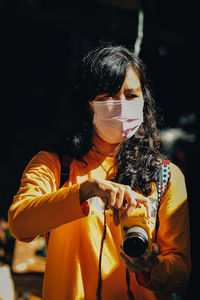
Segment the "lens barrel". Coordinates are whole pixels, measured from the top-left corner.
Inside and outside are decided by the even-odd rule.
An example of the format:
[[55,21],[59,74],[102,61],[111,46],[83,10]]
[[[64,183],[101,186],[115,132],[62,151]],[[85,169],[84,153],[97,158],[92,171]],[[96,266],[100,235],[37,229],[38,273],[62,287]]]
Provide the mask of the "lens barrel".
[[126,234],[123,239],[122,243],[123,249],[126,254],[131,257],[138,257],[143,254],[146,250],[148,246],[148,237],[147,233],[144,228],[143,228],[139,226],[134,226],[130,228],[129,228]]

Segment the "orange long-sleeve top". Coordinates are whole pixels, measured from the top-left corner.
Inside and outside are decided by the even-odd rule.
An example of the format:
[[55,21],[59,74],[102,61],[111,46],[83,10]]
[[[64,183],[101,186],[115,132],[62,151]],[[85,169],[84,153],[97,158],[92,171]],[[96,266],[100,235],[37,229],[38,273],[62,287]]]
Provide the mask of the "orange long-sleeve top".
[[[70,177],[63,187],[59,189],[61,167],[59,158],[56,154],[42,151],[35,155],[24,171],[19,189],[8,212],[9,227],[12,234],[15,238],[25,242],[30,242],[39,235],[50,232],[47,253],[46,268],[44,277],[43,300],[94,300],[96,296],[99,256],[103,227],[104,218],[103,214],[104,206],[100,198],[94,197],[88,200],[89,208],[89,213],[85,215],[80,205],[79,196],[79,184],[87,179],[97,177],[105,179],[112,179],[116,171],[115,158],[103,156],[91,150],[84,158],[88,165],[73,159],[70,168]],[[144,287],[135,274],[131,273],[130,286],[136,300],[172,299],[172,292],[182,289],[186,285],[190,271],[189,222],[187,198],[184,176],[178,167],[171,162],[169,186],[162,200],[159,212],[159,225],[157,239],[161,253],[158,257],[159,262],[151,271],[150,279]],[[107,233],[102,255],[102,300],[128,300],[126,280],[125,278],[126,268],[119,255],[122,238],[120,226],[114,226],[112,214],[108,211],[107,216]],[[157,193],[154,182],[152,184],[152,193],[149,197],[157,198]]]

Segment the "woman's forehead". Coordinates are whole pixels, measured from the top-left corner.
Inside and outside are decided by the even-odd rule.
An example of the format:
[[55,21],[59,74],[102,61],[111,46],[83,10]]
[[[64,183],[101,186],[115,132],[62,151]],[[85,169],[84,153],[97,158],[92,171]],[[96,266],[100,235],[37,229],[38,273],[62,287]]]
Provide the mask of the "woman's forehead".
[[139,79],[137,74],[132,67],[129,67],[126,74],[122,87],[125,89],[130,89],[137,90],[141,89],[141,86],[140,79]]

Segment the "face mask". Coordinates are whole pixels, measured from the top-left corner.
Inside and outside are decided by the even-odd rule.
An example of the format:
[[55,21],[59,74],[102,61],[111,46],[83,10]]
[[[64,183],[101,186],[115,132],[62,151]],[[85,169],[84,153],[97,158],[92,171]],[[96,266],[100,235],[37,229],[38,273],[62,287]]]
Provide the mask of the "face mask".
[[96,131],[99,136],[105,141],[111,144],[119,143],[124,141],[132,137],[136,132],[143,121],[143,113],[144,99],[139,98],[135,100],[124,101],[126,100],[117,100],[97,101],[93,101],[94,116],[93,123]]

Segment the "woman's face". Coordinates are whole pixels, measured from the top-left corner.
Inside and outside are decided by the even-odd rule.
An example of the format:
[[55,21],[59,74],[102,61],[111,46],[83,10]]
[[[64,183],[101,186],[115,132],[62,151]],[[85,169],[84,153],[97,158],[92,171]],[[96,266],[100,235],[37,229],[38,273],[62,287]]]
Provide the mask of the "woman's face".
[[124,81],[120,90],[118,93],[111,97],[105,94],[97,95],[94,101],[98,101],[115,100],[125,100],[129,101],[130,100],[134,100],[138,98],[143,99],[143,95],[141,87],[140,81],[137,75],[132,67],[129,67]]
[[133,136],[143,121],[143,95],[141,86],[140,81],[136,73],[132,67],[129,67],[127,71],[126,76],[122,85],[120,91],[111,97],[106,94],[97,95],[94,100],[95,101],[90,103],[91,112],[94,114],[93,123],[95,131],[100,138],[105,142],[111,145],[116,145],[128,139]]

